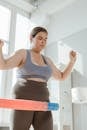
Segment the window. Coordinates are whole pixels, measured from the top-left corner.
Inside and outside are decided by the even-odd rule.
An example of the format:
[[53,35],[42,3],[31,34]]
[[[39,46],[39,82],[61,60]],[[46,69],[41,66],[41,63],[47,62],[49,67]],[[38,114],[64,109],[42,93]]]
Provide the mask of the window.
[[[21,14],[18,14],[18,11],[13,8],[12,10],[9,9],[0,5],[0,39],[3,39],[5,42],[3,49],[4,56],[8,57],[8,52],[9,52],[22,48],[29,48],[29,32],[32,28],[34,26],[27,17],[28,16],[26,12],[25,14],[27,15],[25,18],[24,14],[23,16],[21,11]],[[7,98],[11,97],[12,91],[11,85],[12,87],[16,79],[15,76],[15,69],[14,71],[10,70],[12,71],[7,70],[9,71],[0,71],[0,96],[3,97]],[[10,111],[6,109],[1,109],[0,112],[0,123],[3,122],[3,124],[2,125],[6,123],[9,124],[10,122]],[[15,39],[15,48],[12,48],[12,50],[10,50],[12,46],[12,45],[11,43],[9,47],[9,39],[10,37],[11,38],[11,34],[13,36],[11,40],[11,41]],[[9,30],[13,28],[16,28],[16,34],[13,29],[13,31],[11,31]],[[13,24],[13,20],[16,21],[16,27],[15,24]],[[12,22],[9,21],[11,20]],[[17,19],[16,17],[17,15]],[[2,116],[3,114],[3,118]],[[14,80],[11,80],[12,79]]]
[[0,38],[1,38],[8,41],[9,39],[9,35],[10,25],[10,21],[11,13],[9,9],[0,5]]
[[34,24],[31,23],[29,19],[29,18],[26,17],[19,14],[17,14],[16,28],[16,32],[15,43],[15,50],[22,48],[30,48],[29,37],[30,30],[31,30],[34,25]]
[[[9,38],[10,25],[11,11],[9,9],[0,5],[0,39],[3,39],[5,41],[3,49],[3,52],[4,56],[7,56],[8,54]],[[5,76],[6,78],[6,71],[0,71],[0,96],[2,97],[4,95],[5,89],[5,82],[6,84],[5,80],[6,82]],[[0,119],[0,123],[3,122],[3,117],[2,119],[3,115],[3,109],[0,109],[0,116],[1,114]],[[2,124],[3,126],[3,123]]]
[[[22,49],[20,48],[25,48],[29,49],[30,48],[29,35],[31,30],[35,25],[34,24],[30,22],[29,18],[26,17],[20,14],[17,14],[16,29],[15,44],[15,50]],[[13,84],[12,87],[16,81],[16,72],[14,69],[13,76]]]
[[5,7],[4,7],[0,5],[0,39],[3,39],[5,42],[5,46],[4,44],[3,51],[6,56],[8,53],[8,47],[9,41],[8,43],[9,39],[9,35],[10,27],[10,23],[11,11]]
[[[7,56],[8,54],[8,48],[9,44],[7,43],[10,43],[6,41],[9,41],[9,37],[10,23],[11,11],[7,8],[0,5],[0,39],[6,40],[5,41],[5,43],[3,49],[4,56]],[[1,84],[3,84],[2,81],[3,74],[6,74],[2,71],[0,71],[0,91],[2,89],[5,87],[2,88],[2,85]],[[1,96],[1,92],[0,94]]]

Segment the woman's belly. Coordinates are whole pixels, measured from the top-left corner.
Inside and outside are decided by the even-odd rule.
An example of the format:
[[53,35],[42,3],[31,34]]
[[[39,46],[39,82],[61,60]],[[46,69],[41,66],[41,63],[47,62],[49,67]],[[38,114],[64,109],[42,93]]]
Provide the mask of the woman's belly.
[[27,78],[27,80],[31,80],[41,82],[45,82],[47,81],[40,78]]

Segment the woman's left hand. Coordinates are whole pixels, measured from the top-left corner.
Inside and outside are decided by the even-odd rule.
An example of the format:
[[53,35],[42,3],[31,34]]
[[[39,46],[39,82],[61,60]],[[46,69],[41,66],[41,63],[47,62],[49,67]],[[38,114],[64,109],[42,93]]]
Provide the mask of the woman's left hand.
[[76,52],[72,50],[72,52],[71,50],[69,56],[70,54],[70,62],[75,63],[76,59]]

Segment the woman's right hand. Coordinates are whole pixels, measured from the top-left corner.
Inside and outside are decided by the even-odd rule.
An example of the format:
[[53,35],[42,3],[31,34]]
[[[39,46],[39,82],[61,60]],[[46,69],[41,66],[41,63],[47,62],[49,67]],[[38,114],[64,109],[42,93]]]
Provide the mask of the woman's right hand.
[[0,39],[0,48],[2,48],[4,44],[4,41]]

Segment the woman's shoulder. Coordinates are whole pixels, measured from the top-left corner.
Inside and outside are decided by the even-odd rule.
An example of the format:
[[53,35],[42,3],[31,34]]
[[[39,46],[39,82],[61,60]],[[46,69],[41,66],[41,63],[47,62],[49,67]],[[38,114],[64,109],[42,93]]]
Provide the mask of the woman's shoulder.
[[27,52],[30,50],[26,49],[20,49],[15,52],[17,54],[18,52],[18,55],[22,57],[22,61],[20,65],[20,68],[23,64],[24,66],[25,60],[26,62]]
[[24,59],[26,59],[27,53],[27,49],[18,49],[20,50],[16,50],[15,53],[15,54],[20,56]]
[[18,54],[25,55],[27,53],[27,49],[18,49],[20,50],[16,50],[15,53]]

